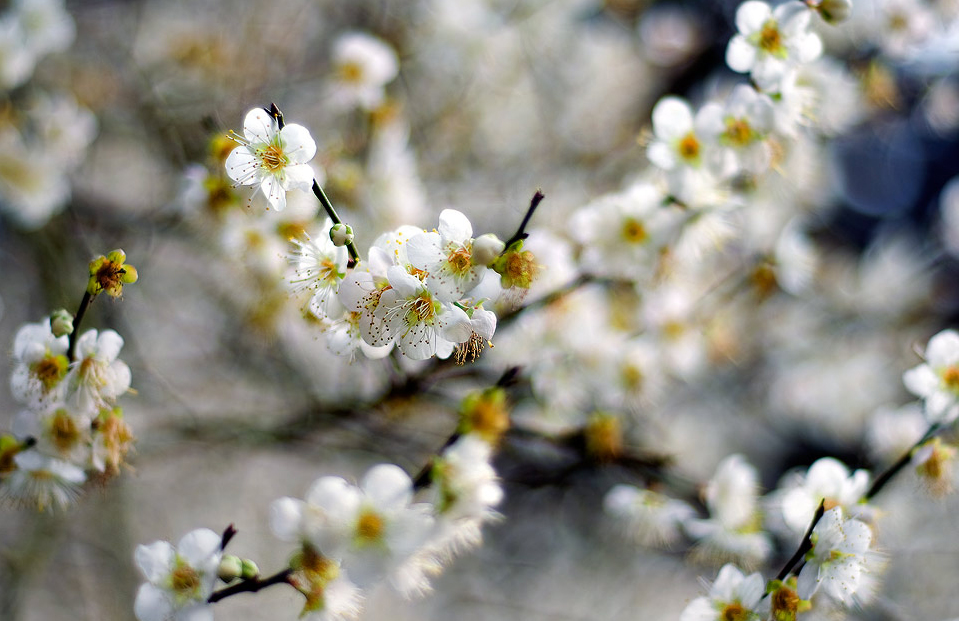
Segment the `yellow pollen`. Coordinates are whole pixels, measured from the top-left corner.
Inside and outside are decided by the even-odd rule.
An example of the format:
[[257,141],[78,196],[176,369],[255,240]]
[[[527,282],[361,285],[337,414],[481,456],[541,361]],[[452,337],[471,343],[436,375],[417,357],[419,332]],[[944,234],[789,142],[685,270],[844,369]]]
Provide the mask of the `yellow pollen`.
[[363,81],[364,73],[362,65],[355,62],[348,61],[341,64],[337,67],[337,75],[342,82],[353,84],[359,83]]
[[677,149],[681,157],[686,160],[694,160],[699,156],[700,148],[700,144],[694,133],[690,132],[679,142]]
[[435,315],[435,310],[432,299],[426,294],[421,294],[412,304],[410,310],[410,318],[412,323],[419,322],[424,322],[432,319]]
[[289,162],[280,145],[271,144],[263,149],[260,154],[263,164],[270,172],[275,172],[281,169]]
[[67,365],[65,357],[59,357],[50,355],[37,362],[33,367],[33,373],[42,384],[45,390],[48,391],[56,385],[66,372]]
[[954,365],[945,369],[942,373],[942,379],[946,387],[950,390],[959,392],[959,366]]
[[739,602],[731,602],[724,607],[720,614],[719,618],[723,621],[747,621],[750,612],[742,606]]
[[747,145],[752,139],[753,135],[753,131],[748,121],[742,118],[739,119],[731,118],[726,121],[726,127],[725,138],[733,145],[739,147]]
[[184,563],[180,562],[170,575],[172,590],[178,595],[187,597],[191,597],[196,593],[200,586],[200,577],[195,569]]
[[770,20],[765,23],[760,33],[759,42],[759,47],[763,50],[770,54],[777,55],[781,55],[783,52],[782,36],[775,21]]
[[55,416],[52,423],[51,430],[53,442],[59,451],[65,452],[73,448],[80,437],[80,433],[75,423],[71,417],[63,411],[58,411]]
[[356,526],[356,535],[359,540],[364,543],[374,543],[378,541],[384,536],[385,526],[383,519],[373,511],[367,510],[361,514]]
[[796,613],[799,607],[800,599],[795,591],[784,586],[775,591],[772,595],[771,604],[772,610],[774,614],[779,613]]
[[101,290],[112,291],[122,287],[122,282],[121,277],[126,273],[122,264],[105,259],[97,271],[94,277]]
[[470,249],[464,248],[459,248],[449,254],[447,261],[451,267],[454,273],[461,275],[469,271],[472,265]]
[[640,244],[646,242],[649,237],[648,233],[643,223],[637,220],[630,218],[623,222],[622,235],[625,240],[630,243]]

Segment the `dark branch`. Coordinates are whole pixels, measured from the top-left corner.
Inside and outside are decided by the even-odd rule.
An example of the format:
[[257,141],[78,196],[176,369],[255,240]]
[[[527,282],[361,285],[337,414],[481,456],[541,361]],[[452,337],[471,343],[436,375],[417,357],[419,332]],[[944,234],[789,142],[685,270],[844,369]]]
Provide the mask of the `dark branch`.
[[[323,206],[328,215],[334,224],[341,224],[342,222],[336,212],[330,200],[314,178],[312,186],[312,190],[314,194]],[[360,257],[355,244],[351,241],[346,245],[350,256],[350,266],[354,265],[358,262]]]
[[940,423],[934,423],[929,428],[924,435],[893,464],[885,471],[876,478],[871,486],[864,496],[863,500],[869,500],[881,491],[890,480],[909,463],[916,448],[917,448],[932,438],[940,429]]
[[233,524],[230,524],[224,531],[221,537],[221,541],[220,548],[221,551],[225,550],[227,546],[232,539],[237,533],[238,531]]
[[514,235],[506,242],[505,247],[507,249],[513,244],[518,241],[527,239],[528,235],[525,231],[534,212],[541,202],[546,197],[538,189],[531,200],[530,205],[519,227]]
[[825,504],[822,500],[799,547],[791,558],[790,558],[776,577],[777,580],[783,581],[797,564],[804,559],[807,552],[812,549],[813,545],[811,540],[811,536],[815,527],[823,516],[825,512]]
[[254,593],[277,584],[290,584],[290,577],[294,571],[290,568],[284,570],[265,579],[254,578],[242,581],[232,586],[224,588],[211,594],[207,601],[212,604],[237,594],[247,592]]
[[77,338],[82,321],[87,310],[92,303],[95,296],[90,294],[89,291],[85,291],[77,312],[74,317],[73,324],[73,330],[70,335],[67,355],[69,362],[75,362],[75,353]]

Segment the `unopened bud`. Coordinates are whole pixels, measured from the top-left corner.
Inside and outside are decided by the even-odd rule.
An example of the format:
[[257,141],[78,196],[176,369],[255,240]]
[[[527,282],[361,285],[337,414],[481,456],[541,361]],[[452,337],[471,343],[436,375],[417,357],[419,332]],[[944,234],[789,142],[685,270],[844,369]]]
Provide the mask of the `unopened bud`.
[[242,576],[243,574],[243,562],[239,557],[232,555],[224,555],[220,562],[217,573],[219,578],[224,582],[228,583]]
[[852,8],[852,0],[821,0],[814,8],[820,15],[825,22],[833,25],[841,23],[847,19]]
[[248,559],[242,559],[242,566],[241,579],[248,580],[258,577],[260,572],[257,565],[252,561]]
[[329,235],[334,245],[339,247],[344,246],[352,242],[354,238],[354,234],[352,228],[348,225],[341,223],[332,225]]
[[505,243],[494,234],[490,233],[479,236],[473,241],[472,252],[472,259],[475,264],[489,266],[502,253],[505,248]]
[[73,315],[64,309],[58,309],[51,314],[50,319],[51,330],[54,336],[58,338],[63,336],[72,334],[74,329],[73,324]]

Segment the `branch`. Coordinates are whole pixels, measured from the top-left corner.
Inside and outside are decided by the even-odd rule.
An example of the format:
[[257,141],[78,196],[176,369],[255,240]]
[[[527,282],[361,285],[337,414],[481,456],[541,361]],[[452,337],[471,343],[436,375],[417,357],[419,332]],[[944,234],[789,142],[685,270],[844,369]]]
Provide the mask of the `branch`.
[[933,423],[922,437],[885,471],[876,478],[872,485],[863,497],[863,500],[868,501],[882,490],[889,481],[910,462],[913,453],[916,449],[936,435],[941,427],[941,423]]
[[68,348],[67,357],[70,362],[74,362],[77,338],[80,326],[86,312],[94,300],[95,296],[90,294],[89,291],[85,291],[79,307],[74,317],[73,326],[73,330],[70,335]]
[[[334,224],[341,224],[342,222],[330,200],[314,178],[312,186],[312,190],[314,194],[323,206],[328,215]],[[346,244],[350,257],[350,266],[354,265],[359,261],[360,257],[355,245],[352,241]]]
[[799,547],[791,558],[787,562],[777,576],[776,579],[782,581],[789,575],[795,565],[799,563],[804,558],[806,553],[813,548],[811,536],[815,527],[823,516],[825,512],[825,508],[824,501],[821,501],[812,521]]
[[534,212],[541,202],[545,197],[541,191],[537,190],[531,200],[530,205],[519,227],[514,235],[506,242],[505,247],[507,249],[513,244],[518,241],[526,239],[528,235],[525,230]]
[[254,578],[242,581],[232,586],[224,588],[211,594],[207,601],[208,603],[212,604],[237,594],[247,592],[254,593],[277,584],[290,584],[290,577],[294,571],[290,568],[287,568],[265,579]]

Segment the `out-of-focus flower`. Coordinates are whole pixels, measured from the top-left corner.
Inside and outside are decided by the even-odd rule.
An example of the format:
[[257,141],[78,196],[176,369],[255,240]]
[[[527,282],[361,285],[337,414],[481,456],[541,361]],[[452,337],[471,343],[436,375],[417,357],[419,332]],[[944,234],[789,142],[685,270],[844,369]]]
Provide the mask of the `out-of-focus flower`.
[[636,540],[640,544],[646,546],[667,546],[678,541],[681,533],[680,525],[694,516],[695,512],[691,506],[686,503],[649,490],[640,489],[632,485],[620,484],[613,487],[604,497],[604,507],[607,512],[623,522],[627,535]]
[[763,618],[768,608],[768,602],[763,602],[764,584],[761,574],[755,573],[747,576],[734,565],[728,564],[722,567],[710,589],[708,596],[696,598],[680,614],[679,621],[723,621],[727,620],[748,621],[758,621]]
[[903,373],[903,381],[907,389],[924,400],[924,411],[928,421],[947,424],[959,418],[959,334],[954,330],[946,330],[937,334],[930,339],[925,351],[926,362]]
[[167,541],[157,541],[149,545],[138,545],[135,555],[136,564],[147,581],[139,588],[134,605],[134,611],[139,621],[213,621],[213,610],[206,602],[213,591],[222,554],[220,535],[208,529],[197,529],[184,536],[175,548]]
[[385,100],[385,86],[398,75],[399,64],[395,51],[381,40],[369,34],[360,32],[352,32],[340,36],[333,45],[333,69],[334,77],[329,89],[330,102],[341,107],[358,106],[370,111],[376,108]]

